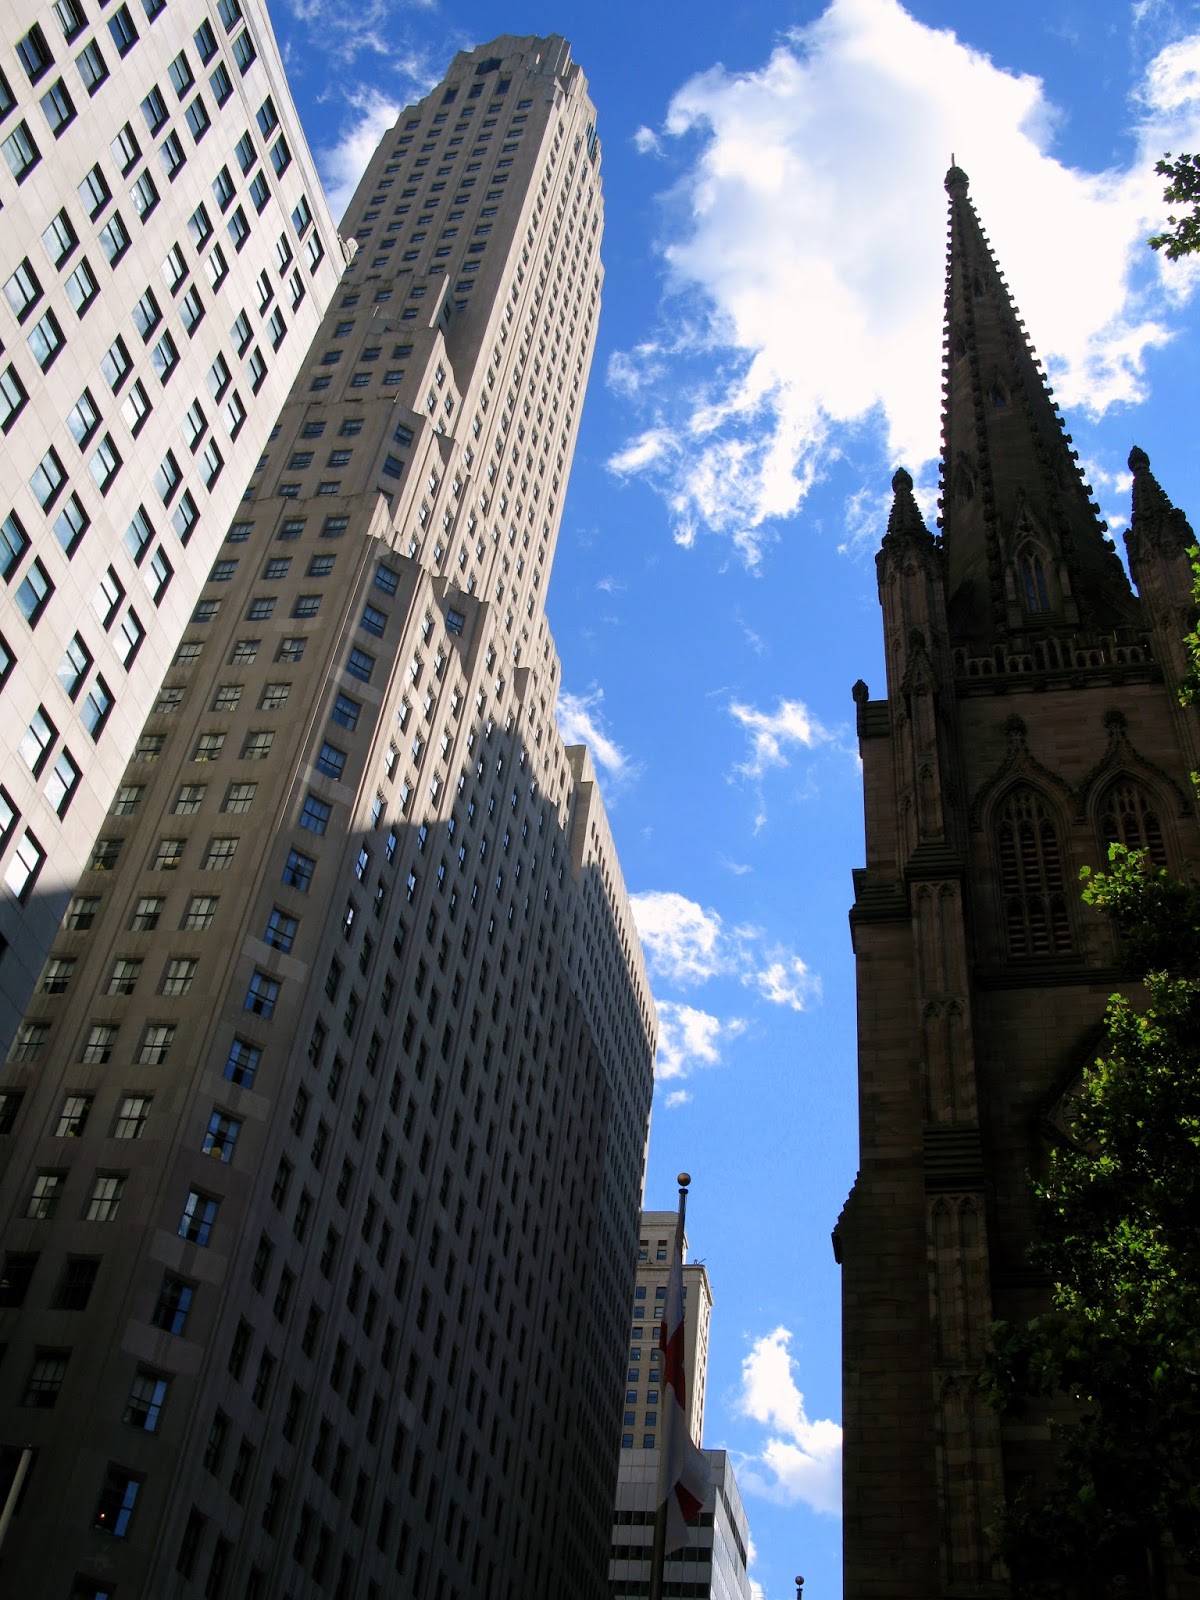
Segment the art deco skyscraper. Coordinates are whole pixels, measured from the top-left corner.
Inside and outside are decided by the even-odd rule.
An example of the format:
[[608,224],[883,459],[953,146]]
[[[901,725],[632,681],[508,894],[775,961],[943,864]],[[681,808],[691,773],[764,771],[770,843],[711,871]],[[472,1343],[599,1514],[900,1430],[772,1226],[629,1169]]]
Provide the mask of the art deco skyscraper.
[[4,1243],[0,1438],[13,1464],[37,1453],[0,1561],[7,1591],[133,1595],[604,1596],[656,1024],[640,950],[587,751],[563,747],[553,719],[560,671],[542,608],[600,306],[600,150],[585,82],[563,39],[504,38],[455,60],[445,81],[383,139],[348,214],[360,244],[197,604],[1,1077]]
[[100,0],[0,0],[0,520],[0,697],[8,733],[0,763],[0,1052],[5,1051],[216,551],[343,268],[344,257],[293,107],[266,11],[257,0],[151,0],[101,6]]

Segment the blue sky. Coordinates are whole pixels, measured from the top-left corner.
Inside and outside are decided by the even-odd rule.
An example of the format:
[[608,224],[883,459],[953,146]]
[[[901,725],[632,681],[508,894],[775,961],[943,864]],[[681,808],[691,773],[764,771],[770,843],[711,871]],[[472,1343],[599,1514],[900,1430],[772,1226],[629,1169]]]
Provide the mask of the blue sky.
[[673,1204],[679,1168],[694,1174],[688,1229],[716,1293],[705,1442],[734,1451],[756,1551],[753,1573],[761,1600],[793,1600],[792,1574],[804,1572],[809,1600],[840,1596],[838,1275],[828,1239],[856,1169],[854,985],[846,912],[863,845],[850,686],[860,677],[884,691],[874,564],[896,464],[910,468],[930,522],[936,497],[946,167],[956,155],[1118,542],[1128,514],[1127,451],[1140,443],[1173,501],[1200,517],[1200,459],[1195,451],[1200,263],[1167,266],[1143,247],[1163,213],[1155,156],[1200,147],[1200,6],[1159,0],[1010,0],[1007,5],[838,0],[826,7],[755,0],[494,6],[474,0],[277,0],[272,12],[302,118],[335,206],[346,197],[383,127],[442,75],[453,53],[504,32],[565,34],[590,80],[603,144],[606,279],[598,347],[547,605],[563,662],[562,729],[592,744],[647,954],[664,1033],[646,1193],[651,1207]]

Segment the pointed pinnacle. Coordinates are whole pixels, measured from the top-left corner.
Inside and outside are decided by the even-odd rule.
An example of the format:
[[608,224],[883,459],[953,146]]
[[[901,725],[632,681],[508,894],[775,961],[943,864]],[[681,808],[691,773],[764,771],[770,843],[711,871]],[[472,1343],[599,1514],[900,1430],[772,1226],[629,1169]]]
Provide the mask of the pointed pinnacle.
[[954,196],[966,197],[969,187],[969,180],[967,174],[953,162],[952,155],[952,164],[946,174],[944,182],[947,192]]
[[1145,451],[1134,445],[1129,455],[1128,464],[1133,475],[1132,504],[1132,524],[1140,526],[1152,520],[1169,525],[1173,536],[1184,546],[1193,542],[1192,531],[1181,509],[1175,508],[1151,470],[1149,458]]
[[925,525],[913,493],[913,481],[911,475],[902,467],[895,472],[892,481],[894,498],[888,521],[887,537],[895,539],[914,538],[932,543],[932,537]]

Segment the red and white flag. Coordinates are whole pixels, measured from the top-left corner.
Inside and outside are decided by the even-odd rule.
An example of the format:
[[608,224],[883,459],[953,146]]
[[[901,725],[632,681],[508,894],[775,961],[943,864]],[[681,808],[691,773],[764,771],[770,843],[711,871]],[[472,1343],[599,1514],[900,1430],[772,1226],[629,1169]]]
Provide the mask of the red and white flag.
[[666,1554],[687,1545],[686,1524],[694,1522],[701,1511],[709,1483],[708,1462],[690,1436],[686,1399],[683,1275],[681,1242],[677,1237],[670,1271],[664,1316],[660,1325],[659,1346],[662,1353],[661,1387],[663,1424],[663,1464],[660,1479],[660,1504],[666,1504]]

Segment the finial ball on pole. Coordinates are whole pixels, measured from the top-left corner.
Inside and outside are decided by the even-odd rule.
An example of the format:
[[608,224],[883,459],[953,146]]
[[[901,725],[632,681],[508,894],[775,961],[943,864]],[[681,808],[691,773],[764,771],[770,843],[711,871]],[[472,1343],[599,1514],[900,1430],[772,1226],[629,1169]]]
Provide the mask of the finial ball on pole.
[[690,1185],[691,1179],[691,1175],[686,1172],[682,1172],[677,1175],[677,1182],[680,1187],[686,1187]]

